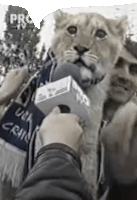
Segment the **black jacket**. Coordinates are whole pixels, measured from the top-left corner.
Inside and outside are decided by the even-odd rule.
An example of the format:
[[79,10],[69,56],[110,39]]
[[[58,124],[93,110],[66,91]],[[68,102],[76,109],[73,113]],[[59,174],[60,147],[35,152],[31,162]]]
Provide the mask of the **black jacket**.
[[15,200],[58,200],[56,199],[63,200],[92,200],[92,197],[85,180],[81,172],[81,163],[78,156],[72,149],[65,145],[61,144],[53,144],[43,147],[39,152],[36,161],[33,168],[30,171],[23,184],[17,193]]

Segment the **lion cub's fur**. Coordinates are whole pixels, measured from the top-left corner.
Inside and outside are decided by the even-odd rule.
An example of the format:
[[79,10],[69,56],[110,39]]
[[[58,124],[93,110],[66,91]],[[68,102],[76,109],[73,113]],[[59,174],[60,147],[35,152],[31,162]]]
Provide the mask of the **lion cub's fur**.
[[[55,55],[57,61],[67,61],[73,63],[77,57],[77,53],[73,46],[79,45],[87,47],[89,49],[83,56],[84,61],[89,68],[84,70],[94,76],[90,69],[90,66],[93,62],[96,66],[97,75],[102,74],[106,76],[101,82],[95,85],[93,83],[85,92],[91,100],[91,122],[85,131],[83,135],[83,147],[81,155],[82,165],[82,170],[92,190],[92,193],[95,194],[96,187],[97,173],[97,153],[98,133],[102,116],[102,108],[109,82],[109,71],[114,65],[122,48],[124,41],[127,28],[127,21],[125,18],[116,20],[108,19],[98,14],[92,13],[84,13],[73,15],[59,11],[55,12],[55,32],[52,43],[51,48]],[[104,30],[107,34],[107,37],[104,39],[100,39],[95,37],[95,32],[100,29]],[[70,26],[77,26],[77,34],[74,36],[68,34],[66,29]]]

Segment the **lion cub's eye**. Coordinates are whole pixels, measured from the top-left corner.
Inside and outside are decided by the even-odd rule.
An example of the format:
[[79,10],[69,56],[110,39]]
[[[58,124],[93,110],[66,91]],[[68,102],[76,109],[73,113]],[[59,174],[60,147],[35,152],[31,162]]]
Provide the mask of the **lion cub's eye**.
[[96,32],[95,36],[99,39],[103,39],[106,38],[107,34],[104,30],[100,29],[99,28]]
[[72,35],[75,35],[77,32],[77,27],[73,26],[69,26],[67,29],[68,33]]

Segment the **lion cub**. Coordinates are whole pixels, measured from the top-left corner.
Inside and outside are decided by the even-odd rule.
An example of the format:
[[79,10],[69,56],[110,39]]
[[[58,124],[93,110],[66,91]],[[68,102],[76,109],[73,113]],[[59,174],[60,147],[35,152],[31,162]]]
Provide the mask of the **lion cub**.
[[86,129],[83,135],[83,146],[81,149],[82,170],[92,190],[92,193],[95,193],[96,188],[97,172],[97,155],[98,133],[102,116],[102,108],[109,82],[109,72],[116,62],[123,45],[127,29],[127,19],[125,18],[116,20],[108,19],[98,14],[92,13],[82,13],[74,15],[69,14],[64,12],[60,11],[55,12],[55,31],[51,47],[57,61],[58,62],[68,62],[73,63],[79,66],[82,81],[82,85],[85,92],[91,100],[91,122]]

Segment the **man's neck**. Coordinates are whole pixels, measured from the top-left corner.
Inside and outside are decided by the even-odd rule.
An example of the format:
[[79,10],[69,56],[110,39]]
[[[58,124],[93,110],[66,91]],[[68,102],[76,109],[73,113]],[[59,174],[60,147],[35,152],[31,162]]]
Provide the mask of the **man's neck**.
[[111,99],[109,99],[104,103],[103,114],[103,120],[104,120],[108,121],[112,119],[113,116],[117,110],[122,104]]

